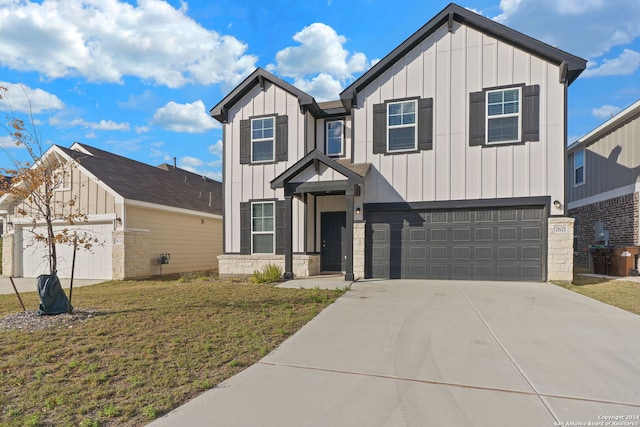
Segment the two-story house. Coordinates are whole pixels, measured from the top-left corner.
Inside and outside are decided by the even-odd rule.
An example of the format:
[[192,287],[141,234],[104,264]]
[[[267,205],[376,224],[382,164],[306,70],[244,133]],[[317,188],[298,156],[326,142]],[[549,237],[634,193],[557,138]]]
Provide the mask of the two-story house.
[[586,61],[513,30],[452,3],[342,92],[338,101],[318,103],[311,96],[260,68],[254,72],[211,110],[211,115],[223,124],[224,254],[218,258],[221,275],[249,274],[267,264],[281,264],[287,277],[313,275],[325,272],[344,272],[346,281],[356,278],[405,278],[523,280],[572,279],[572,220],[564,215],[567,88],[585,68]]
[[568,149],[568,161],[567,170],[568,182],[567,203],[569,215],[575,219],[575,243],[576,265],[585,268],[591,268],[590,245],[606,243],[613,246],[640,246],[639,228],[640,224],[640,182],[640,152],[637,148],[640,141],[640,100],[639,100],[573,143]]

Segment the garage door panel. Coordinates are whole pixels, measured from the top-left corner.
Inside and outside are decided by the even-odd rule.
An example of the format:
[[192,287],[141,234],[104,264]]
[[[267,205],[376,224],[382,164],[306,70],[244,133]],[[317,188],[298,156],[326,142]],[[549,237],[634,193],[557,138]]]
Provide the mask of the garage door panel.
[[[95,224],[91,223],[75,226],[65,226],[55,225],[54,234],[66,228],[71,231],[76,230],[80,233],[85,232],[98,239],[98,244],[93,244],[90,251],[82,249],[76,252],[74,277],[80,279],[112,279],[112,237],[113,223]],[[22,277],[36,277],[42,274],[49,274],[49,269],[46,245],[35,241],[34,234],[45,234],[45,228],[39,227],[32,232],[23,230],[23,243],[17,246],[16,250],[22,250],[21,263]],[[65,244],[56,245],[58,277],[69,278],[71,275],[73,259],[73,246]]]
[[[544,280],[546,236],[545,216],[543,208],[504,208],[498,209],[404,212],[373,212],[367,216],[367,230],[372,230],[373,237],[367,239],[367,254],[374,253],[373,257],[367,255],[367,277],[392,277],[448,279],[515,280]],[[393,254],[401,254],[401,259],[381,256],[380,247],[386,248]],[[382,238],[376,235],[382,226],[387,227],[388,233]]]

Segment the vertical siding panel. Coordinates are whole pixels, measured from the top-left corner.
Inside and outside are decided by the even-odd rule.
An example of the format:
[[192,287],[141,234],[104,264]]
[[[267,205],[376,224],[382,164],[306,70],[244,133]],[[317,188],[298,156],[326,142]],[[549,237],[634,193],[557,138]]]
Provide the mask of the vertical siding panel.
[[446,26],[442,25],[435,33],[436,46],[436,94],[434,102],[434,110],[441,111],[434,121],[436,132],[434,147],[435,165],[432,175],[435,181],[435,200],[449,200],[451,196],[451,142],[450,138],[451,126],[451,81],[452,77],[451,60],[451,38]]
[[529,195],[534,196],[541,195],[545,195],[546,167],[546,152],[545,147],[547,135],[545,128],[547,123],[546,114],[546,110],[542,107],[545,103],[546,95],[546,87],[545,83],[546,69],[546,63],[538,58],[531,56],[531,84],[541,84],[541,100],[540,104],[542,108],[540,116],[540,141],[536,143],[528,143],[530,164],[529,169],[531,174]]
[[[524,197],[529,196],[530,180],[531,178],[530,174],[533,173],[530,169],[529,156],[530,144],[513,146],[513,197]],[[513,82],[529,84],[531,80],[531,56],[518,49],[514,49],[513,56]]]
[[465,132],[467,126],[466,117],[467,111],[466,58],[466,27],[456,24],[452,36],[451,67],[452,81],[450,93],[451,106],[450,111],[450,154],[451,158],[449,167],[451,179],[449,199],[458,200],[466,198],[466,180],[467,170]]
[[501,42],[497,42],[497,79],[498,85],[504,85],[513,84],[513,47]]
[[541,129],[546,129],[546,135],[540,134],[540,143],[544,145],[547,157],[546,170],[541,171],[547,181],[543,194],[549,194],[552,201],[557,199],[563,202],[565,190],[564,179],[565,179],[564,160],[566,149],[564,138],[564,91],[562,85],[558,84],[559,67],[548,63],[546,67],[547,72],[543,87],[541,84],[540,102],[541,116]]
[[476,92],[482,90],[483,86],[483,35],[479,32],[471,28],[467,28],[467,34],[466,63],[465,67],[466,73],[466,82],[465,103],[464,112],[465,116],[464,143],[466,152],[465,193],[467,199],[478,199],[482,197],[482,147],[469,147],[469,109],[468,98],[470,92]]
[[[394,190],[393,173],[393,156],[384,155],[380,154],[376,154],[379,160],[378,170],[387,179],[378,179],[376,187],[377,196],[377,201],[383,201],[393,198],[398,193]],[[397,64],[381,76],[383,77],[378,79],[380,83],[380,102],[396,98],[394,90],[393,76],[400,71],[400,66]]]
[[406,63],[409,61],[407,57],[401,59],[392,67],[393,71],[393,75],[392,79],[393,85],[393,99],[403,98],[408,96],[407,91],[407,76]]
[[482,72],[482,88],[497,86],[497,44],[496,40],[483,34],[482,36],[483,42]]
[[482,192],[481,198],[496,198],[496,147],[488,147],[486,148],[482,148],[481,161],[481,178],[482,184],[481,186]]
[[[423,71],[424,69],[423,83],[424,97],[434,97],[434,113],[433,128],[434,136],[438,134],[439,127],[437,123],[440,115],[447,115],[447,111],[440,111],[437,95],[437,72],[435,36],[431,34],[423,43],[423,49],[425,53],[423,55]],[[444,148],[438,146],[437,136],[434,139],[434,149],[428,152],[423,152],[421,157],[422,161],[422,200],[435,200],[436,188],[435,152]]]
[[496,197],[501,198],[512,197],[513,193],[513,184],[514,180],[513,173],[513,146],[502,146],[496,148]]

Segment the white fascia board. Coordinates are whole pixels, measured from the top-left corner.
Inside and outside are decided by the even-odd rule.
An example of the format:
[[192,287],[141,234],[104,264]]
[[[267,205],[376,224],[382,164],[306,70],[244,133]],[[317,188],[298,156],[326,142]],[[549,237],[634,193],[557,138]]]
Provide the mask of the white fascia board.
[[625,196],[640,191],[640,183],[636,183],[621,187],[595,195],[574,201],[567,203],[567,209],[574,209],[582,207],[588,205],[612,199],[618,197]]
[[[88,224],[99,223],[112,222],[117,218],[116,214],[97,214],[93,215],[88,215],[87,221],[76,221],[75,225]],[[18,218],[13,218],[12,222],[17,225],[32,224],[34,223],[33,218],[27,217],[20,217]],[[51,222],[55,225],[64,224],[68,224],[68,222],[63,220],[55,219]],[[41,225],[45,224],[45,220],[40,220],[36,222],[37,225]]]
[[130,206],[134,206],[158,210],[189,215],[218,219],[222,220],[222,215],[215,214],[192,210],[174,207],[158,204],[128,199],[124,200],[125,205]]

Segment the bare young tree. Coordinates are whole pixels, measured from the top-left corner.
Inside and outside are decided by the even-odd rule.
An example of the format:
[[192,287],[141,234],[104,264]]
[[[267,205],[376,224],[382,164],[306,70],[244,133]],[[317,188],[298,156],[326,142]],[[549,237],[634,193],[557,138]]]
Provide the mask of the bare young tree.
[[[27,122],[17,116],[12,107],[5,117],[5,121],[0,124],[16,147],[24,148],[28,154],[28,161],[19,161],[10,148],[2,145],[2,150],[13,166],[8,168],[0,168],[0,174],[6,176],[0,187],[0,197],[8,197],[12,202],[13,215],[29,222],[35,242],[43,243],[47,251],[45,256],[48,262],[50,276],[57,276],[57,245],[64,244],[88,250],[95,244],[99,243],[98,239],[90,233],[78,229],[74,225],[88,221],[87,214],[77,207],[77,197],[71,196],[69,192],[57,191],[65,188],[69,185],[73,170],[78,164],[55,154],[44,156],[47,151],[43,145],[41,136],[36,126],[31,105],[29,100],[29,110]],[[8,88],[0,86],[0,101],[8,102]],[[62,227],[53,227],[59,223]],[[25,90],[23,95],[28,98]]]

